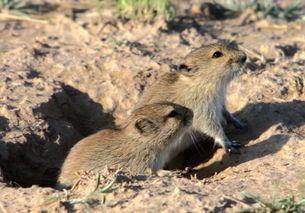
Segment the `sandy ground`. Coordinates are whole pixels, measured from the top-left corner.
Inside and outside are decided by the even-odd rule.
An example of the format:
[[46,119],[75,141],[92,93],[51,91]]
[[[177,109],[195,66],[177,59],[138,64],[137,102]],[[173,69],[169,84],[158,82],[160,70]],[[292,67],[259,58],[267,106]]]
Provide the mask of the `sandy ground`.
[[[203,17],[199,9],[200,1],[179,3],[179,15],[172,21],[159,20],[150,24],[126,22],[114,18],[114,9],[106,10],[100,14],[91,9],[83,11],[76,9],[67,1],[63,10],[51,10],[59,1],[48,1],[44,16],[49,21],[45,24],[25,21],[1,20],[0,25],[0,191],[0,212],[39,212],[48,211],[63,212],[120,211],[132,212],[177,212],[229,212],[254,206],[243,201],[243,193],[251,193],[270,201],[274,192],[280,199],[292,193],[298,200],[305,198],[305,76],[304,72],[305,58],[305,24],[299,21],[289,22],[266,18],[260,19],[249,10],[237,18],[218,21]],[[245,72],[229,86],[227,97],[227,103],[231,111],[249,126],[244,132],[227,128],[229,137],[245,145],[240,155],[225,155],[222,150],[211,151],[211,142],[201,142],[184,154],[186,159],[185,166],[192,166],[197,170],[190,175],[176,173],[162,173],[158,176],[141,176],[133,177],[123,172],[117,174],[117,180],[109,193],[92,193],[88,187],[80,194],[72,191],[62,192],[51,188],[55,182],[58,170],[68,150],[80,139],[101,129],[113,126],[127,117],[143,92],[164,72],[175,72],[182,58],[193,49],[202,45],[225,39],[236,41],[247,53],[249,58]]]

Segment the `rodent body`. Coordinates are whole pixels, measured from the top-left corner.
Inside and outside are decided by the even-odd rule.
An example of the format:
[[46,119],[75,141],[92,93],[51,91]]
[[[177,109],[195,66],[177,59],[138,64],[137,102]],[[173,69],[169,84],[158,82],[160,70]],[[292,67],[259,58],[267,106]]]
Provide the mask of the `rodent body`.
[[160,77],[158,81],[145,91],[137,107],[141,107],[144,104],[159,102],[166,100],[192,109],[194,114],[193,125],[183,139],[177,145],[176,150],[171,151],[177,153],[189,145],[190,145],[198,133],[202,133],[213,138],[215,142],[230,152],[237,152],[240,145],[229,140],[225,134],[222,125],[223,120],[233,124],[236,128],[242,128],[245,126],[229,113],[225,106],[225,96],[227,87],[231,80],[240,73],[247,58],[245,53],[228,44],[222,43],[215,43],[217,44],[208,45],[193,51],[186,57],[185,62],[181,67],[185,70],[178,72],[167,73]]
[[80,141],[72,148],[63,165],[58,180],[57,188],[59,188],[71,186],[77,177],[76,172],[81,171],[101,170],[106,166],[115,166],[121,168],[126,168],[135,173],[143,173],[149,168],[154,172],[163,167],[172,157],[169,151],[184,134],[192,124],[193,112],[189,109],[172,103],[164,102],[152,104],[136,109],[122,128],[102,130]]

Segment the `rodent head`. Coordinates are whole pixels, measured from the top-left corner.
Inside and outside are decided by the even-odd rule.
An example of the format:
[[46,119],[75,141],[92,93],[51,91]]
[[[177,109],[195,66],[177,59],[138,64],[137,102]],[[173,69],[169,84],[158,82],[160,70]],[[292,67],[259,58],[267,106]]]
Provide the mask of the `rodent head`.
[[241,71],[244,65],[247,58],[246,54],[242,51],[232,44],[221,42],[213,44],[204,46],[193,51],[186,56],[184,64],[180,66],[188,71],[187,76],[200,76],[212,78],[217,78],[220,80],[230,80]]
[[150,138],[160,142],[169,140],[173,137],[178,136],[184,131],[188,129],[192,124],[193,114],[192,110],[187,108],[180,105],[175,104],[167,102],[163,102],[161,103],[149,104],[135,110],[132,114],[129,122],[127,126],[129,132],[132,128],[132,134],[138,135],[135,137],[146,138]]

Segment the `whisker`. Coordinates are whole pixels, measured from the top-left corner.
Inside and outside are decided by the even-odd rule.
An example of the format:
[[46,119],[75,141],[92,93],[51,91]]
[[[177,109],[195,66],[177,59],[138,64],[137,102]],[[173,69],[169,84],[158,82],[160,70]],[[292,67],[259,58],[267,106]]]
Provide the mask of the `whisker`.
[[199,153],[200,154],[204,154],[205,153],[201,146],[199,146],[201,145],[197,143],[197,138],[192,131],[190,134],[190,136],[192,140],[193,145],[194,144],[196,149]]
[[216,147],[217,144],[214,139],[213,147],[212,148],[212,152]]

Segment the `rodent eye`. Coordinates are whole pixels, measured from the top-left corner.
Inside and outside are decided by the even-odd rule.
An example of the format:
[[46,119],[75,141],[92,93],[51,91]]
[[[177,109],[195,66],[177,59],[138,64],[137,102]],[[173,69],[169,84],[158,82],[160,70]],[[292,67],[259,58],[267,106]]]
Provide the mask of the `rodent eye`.
[[223,54],[223,53],[219,51],[217,51],[213,53],[213,58],[218,58],[224,55]]
[[179,114],[176,110],[172,110],[168,115],[168,117],[175,117]]

